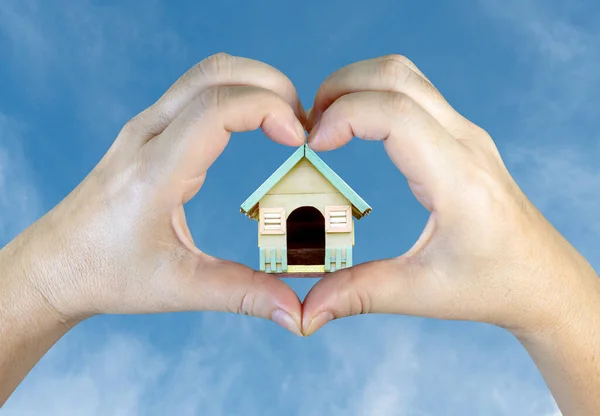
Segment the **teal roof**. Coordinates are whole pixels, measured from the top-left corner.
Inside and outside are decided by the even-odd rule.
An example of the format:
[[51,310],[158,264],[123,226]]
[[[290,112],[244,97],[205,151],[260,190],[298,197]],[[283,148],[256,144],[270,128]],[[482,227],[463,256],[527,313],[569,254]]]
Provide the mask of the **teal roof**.
[[253,218],[256,218],[258,202],[299,162],[305,157],[344,197],[348,199],[353,206],[353,215],[358,219],[371,212],[371,207],[318,156],[314,151],[305,144],[300,147],[253,193],[241,204],[241,212]]

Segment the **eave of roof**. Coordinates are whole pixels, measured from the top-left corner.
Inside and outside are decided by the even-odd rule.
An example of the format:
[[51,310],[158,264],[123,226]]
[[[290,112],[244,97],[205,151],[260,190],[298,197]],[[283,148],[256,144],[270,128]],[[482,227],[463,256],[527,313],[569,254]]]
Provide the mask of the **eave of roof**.
[[311,149],[305,144],[295,151],[269,178],[244,201],[241,206],[240,211],[246,215],[253,219],[257,219],[258,203],[299,161],[305,158],[353,205],[353,215],[357,220],[371,212],[371,207],[338,175]]

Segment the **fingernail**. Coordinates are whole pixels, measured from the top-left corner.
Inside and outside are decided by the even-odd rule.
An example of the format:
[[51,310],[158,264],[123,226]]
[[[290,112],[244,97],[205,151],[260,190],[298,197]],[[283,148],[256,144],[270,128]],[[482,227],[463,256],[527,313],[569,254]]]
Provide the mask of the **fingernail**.
[[306,113],[306,120],[309,125],[312,123],[313,113],[312,115],[313,110],[311,107]]
[[330,312],[326,311],[319,314],[309,321],[305,327],[303,324],[303,333],[307,336],[315,332],[326,324],[334,319],[334,315]]
[[306,132],[304,127],[299,120],[296,120],[296,129],[298,136],[302,141],[302,142],[306,142]]
[[313,126],[317,127],[320,122],[323,113],[320,111],[314,111],[312,115],[312,118]]
[[302,120],[300,121],[308,119],[307,118],[307,114],[305,109],[300,100],[298,103],[298,108],[299,118]]
[[273,312],[272,316],[272,320],[284,328],[295,334],[299,336],[303,336],[297,323],[292,317],[292,316],[283,310],[278,309]]
[[309,144],[314,143],[318,135],[319,137],[319,128],[320,124],[318,123],[314,125],[314,126],[311,130],[309,135],[307,141]]

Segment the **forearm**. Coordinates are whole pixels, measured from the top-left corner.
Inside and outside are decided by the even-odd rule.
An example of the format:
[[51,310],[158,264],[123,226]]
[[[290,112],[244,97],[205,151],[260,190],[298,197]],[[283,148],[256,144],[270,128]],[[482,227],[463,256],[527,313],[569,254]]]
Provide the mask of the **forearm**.
[[36,271],[29,260],[34,248],[28,237],[32,230],[27,231],[0,250],[0,405],[1,407],[23,379],[42,357],[74,324],[65,322],[50,306],[40,291],[36,289],[34,279],[38,276],[40,271]]
[[564,298],[572,298],[564,304],[564,309],[559,308],[554,314],[556,325],[549,329],[515,334],[522,344],[526,348],[545,380],[564,416],[590,416],[600,414],[600,280],[592,269],[584,268],[575,278],[583,284],[573,293],[563,293]]

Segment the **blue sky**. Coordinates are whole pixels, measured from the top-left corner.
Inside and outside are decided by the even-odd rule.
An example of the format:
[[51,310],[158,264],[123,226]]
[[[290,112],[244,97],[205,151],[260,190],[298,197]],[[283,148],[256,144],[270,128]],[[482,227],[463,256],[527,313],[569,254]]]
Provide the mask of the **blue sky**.
[[[600,183],[597,97],[600,92],[600,8],[595,1],[477,0],[466,2],[387,0],[363,2],[356,0],[285,2],[273,0],[204,2],[57,0],[1,0],[0,5],[0,246],[6,243],[65,197],[99,161],[124,123],[153,102],[188,68],[211,54],[222,51],[264,61],[279,68],[294,81],[307,108],[323,78],[348,63],[396,52],[413,60],[460,112],[490,132],[518,183],[542,211],[595,266],[600,268]],[[336,321],[309,338],[299,338],[264,320],[214,313],[95,317],[77,327],[51,350],[9,400],[0,415],[281,415],[560,415],[530,358],[510,334],[489,325],[395,316],[361,316]],[[210,172],[201,193],[185,207],[197,245],[209,253],[257,267],[256,224],[239,213],[239,204],[294,150],[270,142],[261,132],[237,134]],[[355,257],[357,262],[400,255],[418,238],[428,214],[413,198],[403,177],[388,159],[380,143],[354,141],[343,148],[320,156],[373,207],[373,214],[357,223]],[[290,281],[302,297],[314,281]],[[213,216],[226,212],[228,221],[215,226]],[[255,163],[252,154],[271,155],[265,163]]]

